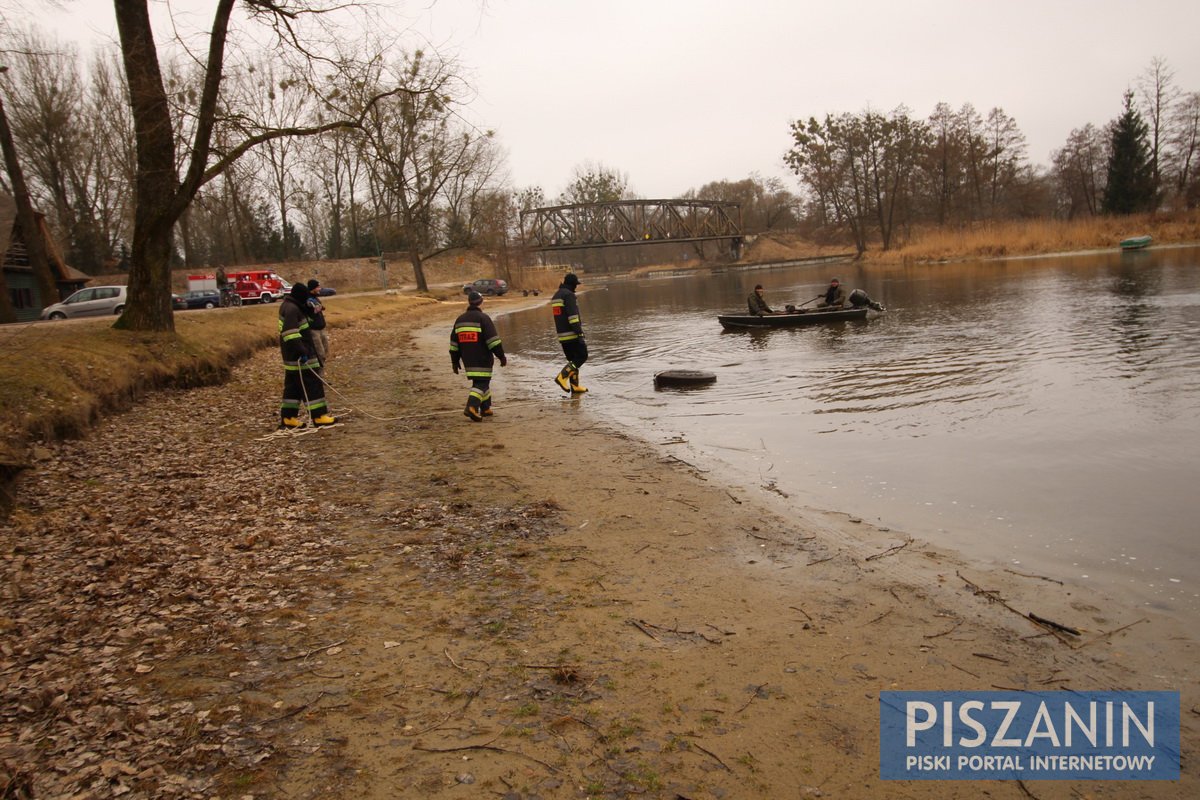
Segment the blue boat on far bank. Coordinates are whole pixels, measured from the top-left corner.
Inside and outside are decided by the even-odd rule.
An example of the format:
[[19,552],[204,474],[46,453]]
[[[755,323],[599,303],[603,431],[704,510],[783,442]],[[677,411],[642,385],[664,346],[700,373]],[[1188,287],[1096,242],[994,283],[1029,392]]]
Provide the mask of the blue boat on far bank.
[[1120,248],[1123,250],[1137,250],[1147,248],[1151,243],[1153,238],[1149,235],[1144,235],[1125,239],[1120,242]]

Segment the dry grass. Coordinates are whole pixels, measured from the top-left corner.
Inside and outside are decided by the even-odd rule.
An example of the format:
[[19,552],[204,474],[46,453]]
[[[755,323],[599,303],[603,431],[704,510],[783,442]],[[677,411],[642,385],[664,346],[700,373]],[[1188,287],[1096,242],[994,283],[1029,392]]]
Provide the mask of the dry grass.
[[1173,214],[1139,215],[1123,217],[1095,217],[1070,221],[1048,220],[995,222],[957,228],[916,229],[907,243],[890,251],[869,250],[864,258],[877,263],[917,263],[1033,255],[1115,248],[1122,239],[1147,234],[1151,235],[1156,244],[1180,243],[1200,241],[1200,211]]
[[[306,281],[315,277],[324,285],[344,293],[410,288],[416,284],[411,263],[399,255],[389,254],[386,260],[386,275],[380,271],[379,257],[369,257],[338,260],[317,260],[247,266],[243,269],[272,269],[291,282]],[[451,286],[458,289],[463,283],[480,278],[500,277],[499,269],[493,260],[481,254],[464,250],[451,250],[422,262],[431,291]],[[188,275],[210,273],[215,268],[174,269],[171,283],[173,292],[186,291]],[[123,284],[128,281],[128,274],[119,273],[93,277],[92,285]]]
[[[170,387],[182,388],[224,382],[233,366],[261,348],[274,346],[277,340],[276,323],[278,304],[176,313],[176,332],[155,334],[114,330],[112,318],[3,326],[0,335],[7,356],[0,363],[0,471],[27,463],[29,445],[40,440],[53,440],[81,435],[103,414],[132,405],[149,390]],[[381,294],[338,297],[329,314],[331,327],[353,326],[384,317],[421,317],[424,309],[438,307],[432,298],[407,295]],[[459,294],[446,289],[447,299]]]

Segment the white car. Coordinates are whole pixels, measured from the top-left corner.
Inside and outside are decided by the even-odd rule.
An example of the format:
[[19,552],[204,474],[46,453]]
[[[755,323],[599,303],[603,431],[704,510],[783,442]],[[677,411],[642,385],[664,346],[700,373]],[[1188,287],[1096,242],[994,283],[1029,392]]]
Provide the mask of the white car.
[[81,289],[61,302],[45,307],[40,314],[42,320],[59,320],[90,316],[119,315],[123,312],[126,301],[126,286],[100,286]]

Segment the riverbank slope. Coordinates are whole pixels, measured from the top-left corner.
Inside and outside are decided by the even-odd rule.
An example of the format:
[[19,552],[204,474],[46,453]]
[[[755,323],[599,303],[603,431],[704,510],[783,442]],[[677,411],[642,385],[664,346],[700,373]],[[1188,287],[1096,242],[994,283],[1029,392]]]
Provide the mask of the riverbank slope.
[[[210,797],[462,797],[484,792],[515,797],[978,797],[1191,797],[1198,791],[1196,767],[1186,760],[1180,783],[883,783],[878,777],[878,692],[890,689],[1166,689],[1183,691],[1185,754],[1196,744],[1195,648],[1187,632],[1031,575],[980,571],[958,558],[851,516],[776,506],[770,498],[715,484],[663,444],[635,441],[589,418],[586,398],[565,400],[551,382],[495,381],[497,416],[475,425],[461,415],[468,384],[449,370],[445,344],[457,301],[334,328],[331,404],[344,425],[292,435],[272,435],[279,378],[276,353],[264,349],[233,370],[224,384],[150,394],[126,413],[97,420],[85,440],[47,445],[17,484],[17,505],[4,531],[5,698],[0,758],[43,796]],[[1030,612],[1081,631],[1076,637],[1022,616]],[[531,301],[486,301],[491,313]]]

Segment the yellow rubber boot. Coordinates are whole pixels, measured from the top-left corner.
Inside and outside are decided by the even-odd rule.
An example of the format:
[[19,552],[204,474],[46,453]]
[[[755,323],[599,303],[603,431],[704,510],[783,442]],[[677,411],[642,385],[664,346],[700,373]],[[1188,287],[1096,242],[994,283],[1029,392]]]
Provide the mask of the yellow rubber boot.
[[319,427],[332,425],[336,423],[337,419],[327,413],[325,413],[313,419],[314,425]]
[[555,377],[554,380],[563,391],[569,393],[571,392],[571,388],[570,379],[575,369],[568,363]]
[[579,382],[579,371],[576,369],[572,369],[569,379],[571,394],[580,394],[588,392],[588,389],[582,386]]
[[305,427],[305,422],[298,417],[282,417],[279,428],[283,429],[297,429]]

